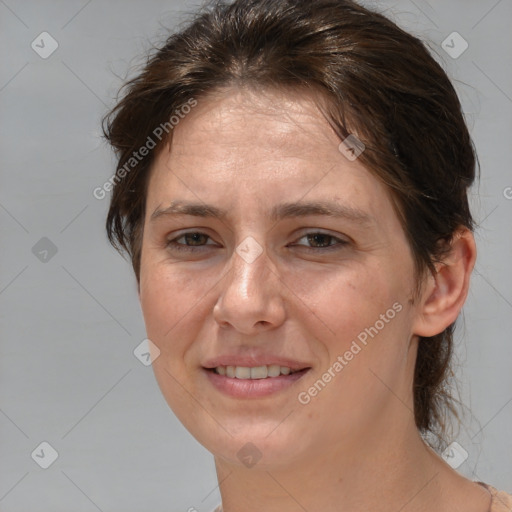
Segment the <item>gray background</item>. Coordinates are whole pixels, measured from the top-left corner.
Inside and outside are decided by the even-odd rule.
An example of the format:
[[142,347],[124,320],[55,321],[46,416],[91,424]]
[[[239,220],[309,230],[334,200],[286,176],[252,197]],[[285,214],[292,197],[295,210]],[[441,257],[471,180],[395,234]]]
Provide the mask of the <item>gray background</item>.
[[[188,434],[170,411],[160,393],[151,370],[134,357],[133,350],[146,337],[131,268],[107,243],[103,225],[109,199],[97,200],[92,194],[114,171],[114,158],[100,138],[99,122],[126,74],[133,73],[151,43],[161,41],[166,27],[176,27],[197,5],[190,1],[0,0],[0,227],[1,231],[0,298],[1,345],[0,370],[0,509],[4,512],[49,511],[106,512],[210,510],[220,501],[212,456]],[[431,41],[430,46],[456,83],[481,161],[482,180],[472,193],[473,212],[481,225],[477,233],[479,258],[457,337],[458,374],[463,398],[470,410],[462,429],[452,436],[470,455],[458,470],[467,476],[512,492],[512,371],[512,275],[510,271],[512,202],[511,143],[512,130],[511,1],[408,0],[371,2],[411,32]],[[60,46],[51,56],[43,60],[30,46],[42,31],[48,31]],[[455,60],[442,49],[441,42],[453,31],[458,31],[470,46]],[[33,451],[45,440],[60,454],[47,470],[37,464],[51,452]],[[51,248],[47,237],[58,251],[53,255]]]

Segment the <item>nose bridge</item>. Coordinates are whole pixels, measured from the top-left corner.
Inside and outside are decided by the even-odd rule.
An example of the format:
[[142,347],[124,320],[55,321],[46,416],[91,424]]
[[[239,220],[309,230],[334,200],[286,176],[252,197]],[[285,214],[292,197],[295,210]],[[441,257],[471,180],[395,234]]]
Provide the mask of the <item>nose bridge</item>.
[[[248,296],[251,295],[253,300],[257,300],[265,292],[265,288],[269,288],[268,277],[265,277],[268,271],[268,261],[267,252],[264,246],[254,236],[248,235],[236,247],[233,255],[232,268],[233,273],[232,275],[231,284],[238,287],[240,293],[244,293]],[[261,285],[262,289],[258,289]]]
[[267,253],[263,245],[252,236],[247,236],[236,246],[232,256],[231,267],[221,287],[221,291],[214,309],[215,316],[220,325],[228,323],[240,331],[250,332],[256,325],[261,324],[276,326],[284,319],[284,310],[279,295],[279,278],[270,267]]

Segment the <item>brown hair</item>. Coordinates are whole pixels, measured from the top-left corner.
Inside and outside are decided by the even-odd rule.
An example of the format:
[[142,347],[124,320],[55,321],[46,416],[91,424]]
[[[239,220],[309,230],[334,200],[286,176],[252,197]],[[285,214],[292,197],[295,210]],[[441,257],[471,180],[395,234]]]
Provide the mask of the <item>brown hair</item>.
[[[103,133],[118,154],[117,173],[106,224],[109,240],[117,249],[128,252],[138,281],[147,183],[154,156],[161,145],[170,140],[172,129],[156,143],[156,148],[126,173],[126,164],[136,151],[191,98],[198,99],[222,87],[283,88],[302,88],[321,94],[324,114],[341,139],[353,132],[367,147],[358,159],[390,188],[395,208],[409,242],[415,265],[417,282],[441,260],[456,230],[462,226],[474,228],[466,191],[475,178],[476,156],[456,92],[447,76],[419,39],[407,33],[381,14],[368,10],[350,0],[237,0],[229,5],[218,0],[203,10],[180,32],[172,35],[151,55],[141,73],[125,84],[126,94],[104,118]],[[446,411],[456,414],[448,386],[453,345],[453,325],[434,337],[420,339],[414,377],[414,411],[416,425],[422,434],[434,433],[442,442]]]

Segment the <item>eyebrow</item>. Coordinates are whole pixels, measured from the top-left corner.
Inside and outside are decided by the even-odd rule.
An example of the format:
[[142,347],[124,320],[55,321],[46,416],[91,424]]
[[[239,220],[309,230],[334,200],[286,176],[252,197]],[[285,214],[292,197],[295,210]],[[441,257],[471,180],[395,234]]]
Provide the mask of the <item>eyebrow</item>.
[[[271,211],[269,215],[269,220],[273,222],[289,218],[311,216],[326,216],[346,219],[364,225],[369,225],[375,222],[374,218],[365,212],[350,206],[327,201],[311,201],[309,202],[295,202],[283,203],[275,206]],[[157,208],[152,214],[150,220],[153,221],[162,217],[186,215],[208,218],[214,218],[222,220],[228,215],[228,211],[220,209],[212,205],[176,200],[171,205],[164,209]]]

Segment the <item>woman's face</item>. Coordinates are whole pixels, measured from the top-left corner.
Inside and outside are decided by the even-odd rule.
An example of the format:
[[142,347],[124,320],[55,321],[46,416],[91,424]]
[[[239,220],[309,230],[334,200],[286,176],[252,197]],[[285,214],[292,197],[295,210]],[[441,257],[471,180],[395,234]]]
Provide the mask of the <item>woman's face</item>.
[[[198,441],[222,459],[247,466],[247,455],[260,464],[283,465],[337,448],[349,450],[413,421],[411,393],[416,347],[411,341],[418,312],[410,299],[414,285],[412,255],[386,188],[362,164],[339,149],[339,141],[310,98],[290,93],[257,93],[235,90],[201,100],[174,129],[172,145],[157,155],[149,182],[140,271],[140,298],[148,337],[158,348],[153,366],[160,387],[173,412]],[[172,205],[189,208],[187,214],[168,209]],[[327,216],[317,205],[338,210]]]

